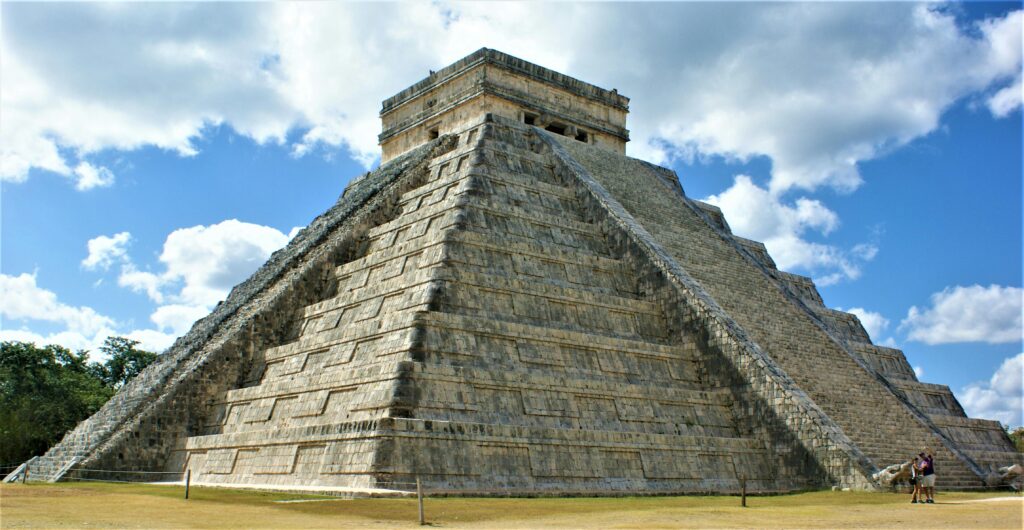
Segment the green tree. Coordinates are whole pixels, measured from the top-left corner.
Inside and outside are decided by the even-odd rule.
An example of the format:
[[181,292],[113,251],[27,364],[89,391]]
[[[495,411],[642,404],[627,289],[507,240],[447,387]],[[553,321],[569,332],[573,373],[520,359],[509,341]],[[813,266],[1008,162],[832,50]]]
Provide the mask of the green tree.
[[1007,431],[1009,436],[1011,440],[1014,444],[1018,452],[1024,453],[1024,426],[1011,430],[1007,426]]
[[25,460],[34,454],[41,454],[68,430],[97,410],[115,391],[95,377],[88,363],[88,352],[73,353],[62,346],[51,345],[40,348],[31,343],[3,342],[0,346],[0,461],[5,463]]
[[64,347],[53,345],[38,348],[35,344],[13,341],[0,343],[0,463],[20,462],[44,452],[63,437],[66,432],[98,410],[118,389],[156,359],[156,354],[135,348],[139,342],[121,337],[108,337],[100,349],[109,358],[102,364],[90,361],[87,350],[74,353]]
[[118,389],[139,373],[156,359],[157,354],[135,348],[140,342],[123,337],[108,337],[100,349],[107,357],[107,361],[102,365],[94,365],[98,375],[107,386]]

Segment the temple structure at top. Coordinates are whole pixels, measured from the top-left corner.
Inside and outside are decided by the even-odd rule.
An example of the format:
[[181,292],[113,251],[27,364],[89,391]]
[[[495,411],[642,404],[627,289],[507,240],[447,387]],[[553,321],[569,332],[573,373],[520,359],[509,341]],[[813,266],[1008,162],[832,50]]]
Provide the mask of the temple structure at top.
[[436,72],[384,101],[381,109],[382,131],[378,138],[382,149],[382,164],[439,136],[463,130],[473,120],[488,113],[505,117],[620,154],[625,154],[625,145],[629,140],[629,132],[626,128],[629,99],[614,90],[607,90],[495,50],[484,48]]

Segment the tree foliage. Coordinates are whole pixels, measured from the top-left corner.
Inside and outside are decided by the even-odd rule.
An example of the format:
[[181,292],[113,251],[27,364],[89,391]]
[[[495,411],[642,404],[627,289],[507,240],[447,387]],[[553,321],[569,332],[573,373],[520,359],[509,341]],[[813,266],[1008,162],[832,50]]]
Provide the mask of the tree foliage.
[[156,359],[157,354],[135,348],[140,342],[122,337],[108,337],[100,349],[107,357],[107,361],[102,365],[94,364],[97,374],[106,386],[118,389],[139,373]]
[[43,453],[69,430],[96,411],[126,382],[137,374],[156,358],[156,354],[136,349],[138,342],[120,337],[109,337],[100,349],[109,357],[105,363],[89,362],[88,351],[72,352],[64,347],[53,345],[38,347],[34,344],[14,341],[0,343],[0,464],[19,462]]
[[1024,453],[1024,426],[1011,430],[1008,427],[1007,430],[1008,434],[1015,447],[1018,452]]

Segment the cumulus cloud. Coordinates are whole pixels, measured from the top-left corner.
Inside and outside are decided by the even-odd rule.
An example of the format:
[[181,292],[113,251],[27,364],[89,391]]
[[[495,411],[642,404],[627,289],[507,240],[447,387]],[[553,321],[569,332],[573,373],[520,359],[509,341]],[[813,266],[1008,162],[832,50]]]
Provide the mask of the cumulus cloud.
[[39,287],[36,282],[36,275],[25,273],[15,276],[0,273],[0,313],[6,318],[14,320],[33,320],[54,323],[62,325],[72,332],[90,336],[112,327],[115,323],[111,318],[101,315],[91,308],[82,306],[73,306],[60,302],[54,292]]
[[[671,92],[669,103],[640,113],[650,112],[653,130],[643,134],[668,140],[667,156],[711,153],[745,159],[760,155],[770,156],[773,166],[770,188],[776,193],[793,188],[814,189],[824,185],[844,192],[857,188],[862,181],[857,164],[936,130],[943,111],[960,97],[1001,84],[1020,71],[1020,59],[1004,51],[1020,45],[1021,13],[985,23],[993,29],[973,38],[970,28],[957,27],[954,17],[928,5],[892,4],[804,4],[764,5],[754,9],[739,5],[736,14],[750,18],[737,24],[742,35],[695,62],[684,53],[676,60],[658,57],[662,69],[671,68],[680,90]],[[733,39],[734,33],[724,32],[720,39]],[[694,42],[697,50],[708,49]]]
[[73,351],[86,350],[90,351],[90,359],[101,362],[105,361],[106,357],[100,349],[107,337],[112,336],[122,336],[139,342],[139,349],[160,353],[172,345],[177,335],[166,333],[151,329],[133,330],[122,332],[111,329],[100,332],[92,336],[70,331],[63,331],[46,334],[41,334],[25,329],[5,329],[0,329],[0,340],[28,342],[40,345],[58,344]]
[[177,304],[169,304],[158,307],[152,314],[150,318],[160,329],[169,331],[176,336],[182,335],[187,332],[195,321],[205,316],[209,313],[209,309],[204,306],[197,306]]
[[101,269],[106,270],[113,264],[126,259],[127,246],[131,238],[131,234],[126,231],[110,236],[101,236],[91,239],[87,242],[88,255],[80,264],[85,268],[91,270]]
[[992,344],[1022,341],[1022,301],[1024,290],[1017,287],[991,285],[987,287],[973,285],[949,287],[930,296],[931,306],[925,308],[911,307],[900,325],[900,329],[906,330],[908,339],[932,345],[963,342],[984,342]]
[[965,386],[958,394],[958,398],[969,416],[997,420],[1006,425],[1015,426],[1024,425],[1024,383],[1024,352],[1005,360],[988,381]]
[[918,365],[913,367],[913,371],[917,379],[920,380],[924,377],[925,372],[922,366]]
[[118,286],[130,288],[132,291],[145,293],[151,300],[157,303],[162,303],[164,300],[164,295],[162,289],[168,281],[159,275],[146,271],[141,271],[137,269],[134,263],[128,262],[122,266],[120,275],[118,277]]
[[[738,177],[732,188],[717,196],[738,234],[764,241],[780,266],[807,269],[822,286],[855,278],[879,249],[872,241],[846,249],[822,242],[840,223],[836,214],[818,199],[791,194],[824,188],[850,192],[862,183],[858,165],[937,130],[944,111],[961,98],[977,97],[999,118],[1020,107],[1021,11],[966,25],[940,6],[903,3],[608,4],[476,3],[433,2],[402,5],[335,3],[216,4],[12,4],[5,7],[0,46],[4,75],[0,80],[0,179],[23,182],[33,168],[65,174],[81,189],[111,184],[115,176],[90,158],[103,149],[130,150],[150,145],[192,157],[209,126],[224,125],[257,142],[284,144],[297,156],[342,149],[368,167],[378,158],[379,102],[436,69],[482,46],[493,47],[631,96],[629,153],[656,162],[714,157],[737,161],[766,156],[772,162],[769,178],[760,188]],[[122,277],[122,283],[161,299],[163,275],[137,270]],[[760,196],[769,202],[750,212],[729,206],[730,194],[735,204]],[[190,289],[197,302],[211,297]]]
[[[108,336],[119,335],[139,340],[142,348],[153,351],[162,351],[172,343],[175,336],[155,330],[142,330],[118,331],[123,328],[112,318],[101,314],[89,307],[69,305],[60,301],[55,293],[38,285],[36,275],[24,273],[16,276],[0,273],[0,315],[4,320],[0,326],[0,340],[10,340],[32,342],[40,345],[49,344],[58,344],[73,350],[89,350],[103,360],[99,347]],[[57,326],[60,330],[45,335],[26,328],[28,323],[42,322]],[[18,327],[12,327],[12,321],[22,324]]]
[[1019,104],[1021,11],[965,28],[940,7],[899,3],[809,4],[543,4],[438,2],[406,5],[330,3],[238,4],[89,4],[59,5],[13,4],[5,7],[1,52],[5,69],[0,96],[5,118],[0,126],[0,177],[23,181],[32,167],[69,175],[99,149],[134,149],[148,144],[191,156],[206,126],[222,123],[259,142],[285,142],[291,129],[302,131],[290,147],[296,155],[341,147],[366,165],[377,157],[378,103],[428,72],[482,46],[491,46],[605,86],[614,86],[633,98],[631,153],[659,162],[677,156],[771,157],[771,192],[824,186],[851,191],[862,182],[856,165],[937,129],[942,112],[960,98],[976,93],[991,94],[988,104],[994,115],[1004,116]]
[[134,272],[137,277],[146,278],[141,283],[152,282],[161,289],[181,285],[180,290],[173,294],[173,299],[187,304],[211,307],[224,298],[232,286],[243,280],[263,264],[274,251],[284,246],[289,240],[287,235],[271,227],[231,219],[208,226],[200,225],[176,230],[167,236],[159,260],[167,269],[160,274]]
[[1020,108],[1022,104],[1022,93],[1024,93],[1024,86],[1022,86],[1022,78],[1018,76],[1015,83],[996,92],[988,101],[988,105],[992,113],[999,117],[1006,117],[1012,112]]
[[816,275],[815,280],[821,286],[833,284],[844,279],[855,279],[860,276],[862,263],[872,260],[877,252],[876,245],[865,243],[846,249],[807,240],[808,233],[829,234],[839,226],[840,221],[836,214],[819,201],[802,197],[790,202],[772,194],[768,189],[758,186],[749,176],[738,175],[731,187],[719,194],[710,196],[704,200],[721,208],[735,234],[763,242],[780,269],[787,270],[802,268]]
[[260,65],[265,56],[273,53],[265,36],[267,10],[235,5],[83,5],[5,7],[1,54],[4,67],[0,104],[5,112],[0,131],[0,178],[23,181],[32,166],[75,177],[82,190],[113,180],[110,173],[80,161],[105,148],[128,150],[150,145],[188,155],[197,153],[193,141],[207,125],[228,122],[240,133],[262,142],[280,138],[299,117],[271,87]]
[[8,321],[51,323],[62,329],[44,336],[23,326],[19,329],[4,321],[0,335],[1,339],[31,341],[43,344],[55,343],[74,349],[97,350],[107,336],[118,335],[141,341],[143,348],[160,351],[170,346],[175,338],[185,333],[196,320],[206,315],[230,290],[264,263],[271,253],[285,245],[291,237],[273,228],[232,219],[208,226],[201,225],[175,230],[167,236],[159,260],[165,270],[158,272],[140,270],[126,251],[132,236],[127,232],[93,238],[87,242],[88,254],[81,265],[88,270],[104,271],[119,263],[118,284],[143,293],[158,305],[149,317],[156,329],[132,329],[88,307],[77,307],[60,302],[55,292],[37,286],[35,274],[8,275],[0,273],[0,314]]
[[848,309],[841,310],[856,315],[865,329],[873,340],[879,340],[891,322],[880,313],[869,311],[863,308],[856,307]]
[[111,186],[114,182],[115,178],[112,172],[104,166],[97,167],[87,162],[83,161],[76,166],[73,171],[73,175],[75,179],[75,188],[80,191],[84,191],[99,187],[106,187]]
[[1002,19],[982,21],[979,26],[991,48],[991,54],[1000,67],[1009,71],[1016,71],[1015,80],[1010,84],[998,90],[987,101],[988,106],[993,115],[1000,117],[1006,117],[1012,112],[1021,107],[1024,94],[1022,87],[1022,75],[1020,66],[1022,59],[1022,22],[1024,15],[1020,10]]
[[122,245],[114,244],[113,239],[103,236],[89,241],[90,254],[83,263],[107,263],[119,258],[121,266],[117,281],[119,286],[144,294],[158,306],[149,318],[160,330],[179,335],[187,331],[196,320],[206,315],[220,301],[224,299],[232,287],[246,278],[265,262],[274,251],[284,246],[299,230],[293,229],[287,235],[271,227],[230,219],[216,224],[196,226],[174,230],[165,239],[159,261],[164,269],[160,271],[140,270],[138,266],[123,250],[129,236],[124,235]]

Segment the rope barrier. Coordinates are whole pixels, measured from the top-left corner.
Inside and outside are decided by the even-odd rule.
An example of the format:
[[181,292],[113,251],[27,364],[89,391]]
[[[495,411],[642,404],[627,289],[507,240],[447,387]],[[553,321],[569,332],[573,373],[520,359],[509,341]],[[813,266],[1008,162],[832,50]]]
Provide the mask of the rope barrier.
[[144,482],[136,481],[132,481],[109,479],[95,479],[75,477],[65,479],[65,481],[70,482],[77,481],[100,482],[118,483],[133,484],[138,484]]
[[25,462],[14,462],[12,463],[6,463],[0,464],[0,468],[14,467],[18,467]]
[[108,470],[88,468],[75,468],[71,470],[72,473],[81,471],[115,473],[129,473],[152,474],[182,474],[186,471],[154,471],[132,470]]

